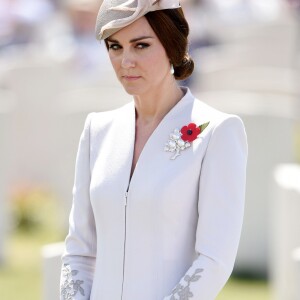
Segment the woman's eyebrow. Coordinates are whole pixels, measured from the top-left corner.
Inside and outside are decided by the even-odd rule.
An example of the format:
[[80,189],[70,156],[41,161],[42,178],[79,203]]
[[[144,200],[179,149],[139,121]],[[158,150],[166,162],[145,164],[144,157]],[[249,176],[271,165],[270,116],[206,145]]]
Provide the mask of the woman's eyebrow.
[[116,40],[112,40],[114,39],[107,38],[107,41],[113,43],[120,43]]
[[[149,36],[140,36],[142,37],[138,37],[130,40],[129,42],[132,43],[145,39],[153,38],[155,37]],[[113,43],[118,43],[119,45],[119,41],[114,39],[108,38],[107,37],[107,41]]]
[[140,40],[152,38],[155,38],[151,36],[140,36],[142,37],[135,38],[130,40],[130,43],[136,42]]

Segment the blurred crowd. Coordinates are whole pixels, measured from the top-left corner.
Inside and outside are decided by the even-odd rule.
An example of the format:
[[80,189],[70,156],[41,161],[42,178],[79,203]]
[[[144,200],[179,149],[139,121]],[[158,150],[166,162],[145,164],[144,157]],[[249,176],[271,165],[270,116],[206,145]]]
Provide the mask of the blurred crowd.
[[[102,0],[0,0],[0,61],[2,57],[14,59],[15,54],[21,56],[29,52],[44,58],[68,64],[77,70],[90,72],[96,67],[102,66],[108,60],[100,52],[105,51],[104,47],[97,42],[94,37],[94,25],[98,10]],[[230,22],[246,22],[261,18],[266,19],[276,17],[280,12],[283,5],[288,5],[299,12],[300,0],[199,0],[182,0],[182,6],[191,25],[191,51],[198,48],[208,46],[218,42],[210,33],[210,21],[212,15]]]
[[0,5],[0,49],[5,51],[9,47],[15,45],[23,45],[33,43],[40,43],[41,45],[49,43],[54,39],[59,39],[67,36],[72,37],[76,40],[87,39],[93,32],[94,25],[97,11],[99,7],[99,1],[93,0],[67,0],[59,2],[54,0],[1,0]]
[[103,45],[99,46],[94,37],[94,31],[95,21],[100,3],[100,0],[66,0],[62,1],[52,0],[0,0],[0,60],[9,60],[14,61],[15,58],[32,56],[49,61],[65,64],[80,72],[84,70],[92,71],[93,67],[101,65],[101,56],[100,52]]

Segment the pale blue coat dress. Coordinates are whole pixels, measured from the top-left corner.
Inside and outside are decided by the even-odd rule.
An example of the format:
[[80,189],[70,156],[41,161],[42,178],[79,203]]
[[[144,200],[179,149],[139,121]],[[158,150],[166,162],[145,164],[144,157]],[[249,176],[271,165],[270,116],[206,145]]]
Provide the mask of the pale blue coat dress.
[[[143,149],[130,181],[135,135],[135,108],[133,102],[113,111],[88,114],[80,140],[77,155],[72,209],[70,215],[69,233],[66,239],[66,249],[62,258],[61,299],[95,300],[211,300],[215,298],[227,281],[233,269],[239,243],[243,218],[246,178],[247,142],[244,124],[238,116],[221,112],[196,99],[188,89],[184,88],[185,95],[167,114],[150,137]],[[176,128],[180,128],[192,122],[198,125],[209,122],[208,126],[188,148],[181,151],[175,160],[169,159],[175,154],[164,150],[165,145]]]

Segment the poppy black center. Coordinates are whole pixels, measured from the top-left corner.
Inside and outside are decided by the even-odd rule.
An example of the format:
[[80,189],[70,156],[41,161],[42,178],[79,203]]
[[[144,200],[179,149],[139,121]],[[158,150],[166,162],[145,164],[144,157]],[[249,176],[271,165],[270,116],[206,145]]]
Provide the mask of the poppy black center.
[[192,135],[193,132],[190,128],[188,131],[187,129],[187,134],[190,135]]

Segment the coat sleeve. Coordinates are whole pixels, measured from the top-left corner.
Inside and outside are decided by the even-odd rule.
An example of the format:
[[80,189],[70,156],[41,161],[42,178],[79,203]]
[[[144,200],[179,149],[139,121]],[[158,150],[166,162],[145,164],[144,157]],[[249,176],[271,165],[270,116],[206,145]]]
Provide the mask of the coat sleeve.
[[62,264],[60,286],[60,300],[86,300],[90,299],[91,288],[93,280],[94,266],[96,254],[96,234],[94,218],[89,196],[90,176],[90,125],[92,113],[87,116],[82,134],[81,133],[77,154],[75,168],[75,178],[72,192],[73,196],[73,201],[69,219],[69,232],[66,238],[65,245],[65,251],[62,257]]
[[199,186],[198,211],[198,220],[196,234],[195,248],[197,256],[193,263],[172,291],[170,295],[166,296],[163,300],[181,300],[185,299],[206,300],[214,300],[229,278],[232,272],[237,252],[241,232],[244,210],[245,187],[246,181],[246,167],[248,151],[247,140],[244,126],[240,118],[231,114],[228,118],[220,122],[213,130],[202,164]]

